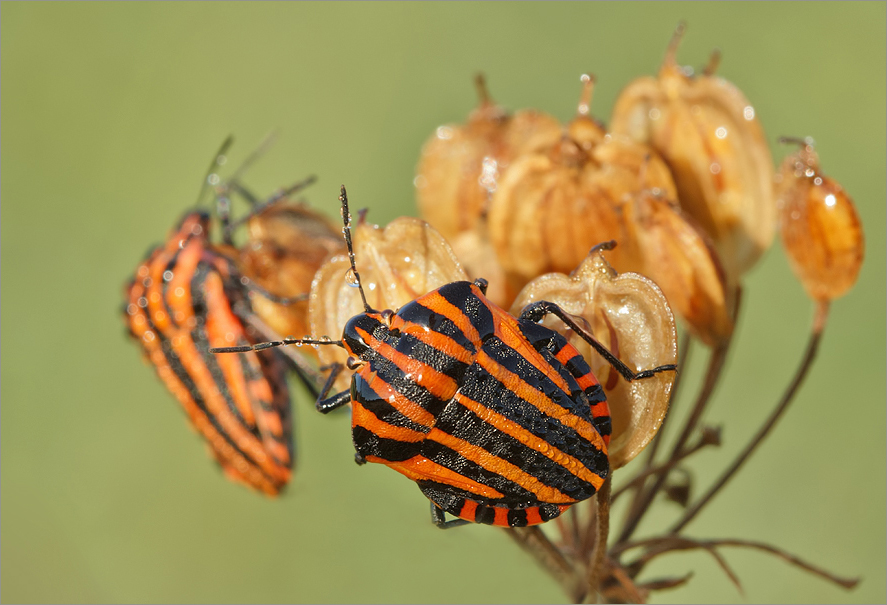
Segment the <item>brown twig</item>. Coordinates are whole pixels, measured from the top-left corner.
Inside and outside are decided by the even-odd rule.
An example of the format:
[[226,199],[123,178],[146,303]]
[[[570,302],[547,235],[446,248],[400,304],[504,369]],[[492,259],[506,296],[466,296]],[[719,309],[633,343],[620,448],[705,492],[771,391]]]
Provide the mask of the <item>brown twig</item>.
[[786,410],[793,399],[798,389],[803,382],[815,358],[820,340],[826,323],[829,305],[827,301],[821,301],[816,309],[812,331],[802,360],[791,382],[774,410],[749,443],[703,497],[696,503],[687,509],[682,517],[671,529],[669,533],[676,534],[682,530],[699,512],[724,486],[734,475],[769,433]]
[[532,556],[563,588],[568,595],[584,594],[584,588],[574,566],[539,527],[528,527],[526,528],[508,528],[504,531],[526,552]]
[[597,506],[597,537],[594,554],[588,569],[588,591],[586,595],[586,603],[589,598],[600,596],[600,585],[603,578],[607,562],[607,546],[609,531],[609,513],[612,478],[612,474],[603,483],[596,496]]
[[669,471],[679,464],[685,459],[696,452],[710,445],[715,445],[701,438],[697,444],[681,452],[678,456],[671,459],[667,462],[658,466],[646,469],[639,473],[626,484],[613,491],[611,498],[611,502],[616,500],[620,495],[633,488],[643,484],[646,479],[651,476],[665,473]]
[[634,571],[635,575],[640,572],[644,565],[657,556],[677,550],[689,550],[699,548],[707,550],[720,547],[739,547],[756,549],[772,554],[792,565],[796,566],[846,589],[853,589],[858,583],[860,578],[845,578],[822,569],[776,547],[760,542],[734,539],[699,540],[678,536],[666,536],[627,543],[612,550],[611,554],[620,554],[628,550],[641,547],[646,548],[646,552],[628,566]]
[[[709,365],[701,391],[681,434],[672,449],[670,460],[680,455],[690,435],[695,428],[712,394],[721,374],[729,347],[730,338],[720,344],[712,351],[709,361]],[[657,477],[651,488],[644,493],[635,506],[630,509],[618,541],[619,543],[627,541],[636,529],[639,523],[655,497],[666,481],[668,474],[664,473]]]

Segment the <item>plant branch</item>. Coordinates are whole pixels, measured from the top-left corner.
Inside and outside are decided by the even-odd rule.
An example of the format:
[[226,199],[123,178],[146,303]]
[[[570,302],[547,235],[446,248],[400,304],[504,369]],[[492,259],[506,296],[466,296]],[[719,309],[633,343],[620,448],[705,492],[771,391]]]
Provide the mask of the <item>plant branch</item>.
[[815,358],[824,328],[826,323],[829,305],[826,300],[818,304],[815,314],[814,323],[804,356],[789,386],[774,410],[750,442],[703,497],[696,503],[687,509],[682,517],[670,530],[669,534],[678,534],[724,486],[735,474],[769,433],[786,410],[793,399],[798,389],[803,382]]

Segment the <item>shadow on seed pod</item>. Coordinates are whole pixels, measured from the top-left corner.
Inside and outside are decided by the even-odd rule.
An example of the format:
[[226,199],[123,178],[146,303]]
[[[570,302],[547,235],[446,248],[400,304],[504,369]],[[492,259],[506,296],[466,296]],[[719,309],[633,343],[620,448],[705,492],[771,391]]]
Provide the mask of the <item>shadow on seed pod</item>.
[[[519,293],[511,309],[511,314],[518,313],[528,304],[541,300],[553,302],[572,315],[585,321],[596,339],[634,370],[677,362],[677,338],[674,317],[663,293],[650,279],[634,273],[617,274],[604,257],[601,249],[595,248],[569,276],[561,273],[551,273],[537,277]],[[613,469],[623,466],[637,455],[656,434],[666,414],[675,373],[663,372],[649,379],[627,382],[601,357],[592,352],[588,344],[570,331],[557,319],[547,318],[543,323],[565,335],[587,360],[606,393],[613,422],[613,430],[609,447],[609,457]]]
[[[432,227],[424,221],[410,217],[399,217],[383,228],[361,221],[353,230],[354,253],[358,263],[357,268],[369,305],[376,310],[397,309],[420,296],[451,282],[468,280],[466,274],[446,240]],[[347,321],[365,311],[347,254],[330,258],[321,266],[312,283],[309,306],[310,334],[337,337],[342,334]],[[338,362],[344,365],[349,355],[338,347],[320,347],[317,352],[322,366]],[[349,388],[350,380],[348,373],[342,373],[336,384],[337,391]]]
[[710,347],[730,336],[733,328],[725,278],[718,256],[708,238],[691,220],[684,216],[678,204],[646,190],[634,196],[624,207],[625,222],[630,232],[628,240],[636,242],[642,262],[631,269],[650,277],[659,286],[674,310],[698,338]]
[[621,244],[613,253],[613,265],[620,269],[637,264],[636,251],[627,239],[620,207],[624,197],[645,189],[659,190],[672,199],[677,194],[667,166],[649,147],[620,136],[607,135],[602,126],[588,114],[594,79],[584,74],[582,96],[576,117],[566,126],[559,141],[545,150],[525,155],[515,161],[503,177],[491,203],[489,218],[490,237],[502,265],[513,287],[519,288],[538,275],[551,271],[566,272],[577,266],[596,243],[613,239]]
[[818,301],[828,301],[844,295],[855,283],[863,260],[864,242],[861,224],[852,200],[838,183],[820,172],[819,159],[814,149],[812,139],[781,138],[779,142],[800,144],[801,149],[784,160],[775,180],[774,187],[779,209],[779,225],[783,244],[793,270],[811,298]]
[[470,115],[466,125],[441,125],[423,147],[414,181],[419,209],[422,216],[451,242],[458,233],[472,229],[480,217],[485,214],[489,200],[503,172],[513,160],[521,155],[549,145],[560,138],[560,124],[555,118],[534,110],[522,110],[510,115],[489,98],[483,77],[479,74],[476,79],[481,103]]
[[753,107],[738,88],[714,74],[720,56],[715,52],[708,66],[698,78],[677,64],[676,54],[685,26],[679,25],[669,46],[657,79],[649,77],[637,79],[623,90],[615,103],[610,130],[649,144],[659,152],[672,170],[682,208],[699,223],[715,244],[731,286],[738,284],[740,276],[750,268],[770,245],[774,236],[776,213],[772,190],[773,165],[766,140]]
[[283,202],[268,207],[250,219],[247,226],[248,242],[237,251],[242,273],[263,289],[252,293],[252,305],[255,313],[277,333],[283,335],[301,335],[309,332],[308,317],[308,298],[282,304],[279,299],[296,298],[309,293],[314,276],[325,259],[345,251],[341,233],[328,218],[301,203]]

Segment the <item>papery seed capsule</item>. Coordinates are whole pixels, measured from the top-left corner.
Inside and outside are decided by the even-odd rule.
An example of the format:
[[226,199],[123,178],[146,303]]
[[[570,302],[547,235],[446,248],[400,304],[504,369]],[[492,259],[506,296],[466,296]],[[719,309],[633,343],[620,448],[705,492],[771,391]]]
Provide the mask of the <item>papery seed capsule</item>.
[[344,253],[345,248],[338,228],[334,227],[329,219],[303,204],[284,202],[268,207],[248,221],[248,241],[239,249],[239,263],[244,274],[273,298],[260,291],[253,293],[252,305],[256,314],[279,334],[300,334],[308,331],[308,299],[283,304],[276,299],[291,299],[308,293],[315,274],[325,259],[332,255]]
[[684,30],[681,25],[673,37],[657,79],[646,77],[631,82],[620,94],[613,111],[611,131],[649,144],[659,152],[672,170],[681,207],[698,222],[715,244],[731,286],[737,284],[741,275],[750,268],[770,245],[775,231],[775,206],[771,185],[773,174],[772,160],[764,134],[751,105],[739,89],[722,78],[713,76],[717,63],[717,54],[703,75],[691,77],[676,63],[676,51]]
[[776,178],[775,191],[779,208],[779,226],[784,247],[794,272],[812,299],[825,301],[841,297],[855,284],[864,256],[864,240],[861,224],[852,200],[840,184],[820,172],[819,161],[811,140],[782,139],[786,142],[799,142],[802,148],[785,159]]
[[706,344],[711,346],[729,337],[733,329],[728,292],[724,273],[718,256],[708,238],[693,222],[683,215],[677,204],[647,191],[637,195],[624,207],[626,223],[630,231],[630,239],[636,241],[642,262],[635,270],[651,278],[661,289],[673,309],[686,323],[690,330]]
[[521,110],[510,116],[489,98],[482,75],[477,80],[481,103],[470,115],[467,124],[440,126],[424,145],[414,181],[419,209],[422,217],[434,226],[445,238],[452,240],[457,234],[473,228],[478,220],[486,211],[489,200],[504,172],[514,159],[525,153],[550,145],[560,137],[560,125],[555,118],[533,110]]
[[583,78],[584,89],[577,116],[566,128],[561,141],[542,152],[526,154],[514,162],[494,194],[489,213],[489,233],[500,261],[515,289],[520,288],[535,276],[551,271],[566,272],[577,266],[585,257],[591,247],[603,241],[616,240],[620,245],[613,253],[614,265],[621,270],[633,266],[634,249],[628,240],[620,207],[627,196],[644,189],[655,189],[672,198],[677,194],[668,169],[658,155],[645,145],[620,137],[606,135],[603,127],[588,115],[593,78]]
[[[434,229],[422,220],[410,217],[399,217],[383,228],[365,223],[358,224],[354,230],[353,239],[355,255],[361,259],[360,280],[370,305],[378,309],[397,309],[419,296],[450,282],[468,280],[467,276],[446,240]],[[339,255],[328,259],[317,272],[312,284],[309,308],[309,323],[311,332],[316,335],[339,335],[349,319],[361,313],[364,308],[359,290],[348,283],[346,277],[352,269],[347,255]],[[322,366],[337,363],[345,364],[348,356],[343,350],[333,347],[321,347],[317,352]],[[347,388],[349,378],[343,375],[337,384],[339,390]]]
[[[511,309],[513,314],[536,301],[545,300],[556,304],[572,315],[583,319],[597,339],[631,367],[642,368],[660,364],[677,363],[677,337],[674,318],[664,294],[649,278],[633,273],[616,274],[599,249],[591,253],[569,276],[561,273],[551,273],[537,277],[519,293]],[[612,419],[612,433],[608,453],[612,468],[619,468],[635,457],[656,434],[667,412],[671,390],[675,375],[667,371],[642,381],[624,382],[603,358],[592,352],[588,344],[557,319],[552,318],[544,324],[567,337],[568,341],[581,352],[602,384],[608,400]]]

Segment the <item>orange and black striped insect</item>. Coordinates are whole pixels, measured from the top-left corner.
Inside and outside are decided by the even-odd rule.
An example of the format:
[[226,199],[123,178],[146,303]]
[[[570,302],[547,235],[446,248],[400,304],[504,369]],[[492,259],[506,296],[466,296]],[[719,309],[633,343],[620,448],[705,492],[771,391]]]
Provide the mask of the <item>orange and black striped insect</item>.
[[[446,527],[472,522],[511,527],[535,525],[555,518],[572,505],[593,496],[610,474],[607,453],[611,424],[605,393],[579,352],[562,335],[537,323],[547,314],[555,314],[591,344],[627,380],[643,379],[676,367],[671,365],[634,373],[556,305],[543,301],[530,305],[516,318],[485,298],[486,281],[449,283],[405,305],[397,311],[375,311],[368,305],[354,261],[347,196],[343,186],[341,196],[345,238],[355,282],[359,288],[366,312],[349,319],[340,342],[326,339],[288,339],[251,346],[222,347],[214,352],[240,352],[290,344],[335,344],[349,351],[348,369],[353,371],[350,390],[326,397],[341,366],[333,370],[317,402],[318,410],[325,413],[351,402],[352,406],[352,433],[358,463],[383,463],[415,481],[432,503],[432,516],[436,525]],[[460,518],[446,522],[445,512]]]
[[[289,481],[294,458],[289,391],[286,382],[287,364],[277,352],[247,352],[224,359],[208,353],[211,347],[229,344],[247,344],[276,336],[252,311],[250,294],[253,290],[268,298],[285,304],[289,301],[264,291],[238,271],[231,233],[238,223],[229,221],[227,201],[219,196],[216,207],[224,230],[224,245],[218,247],[210,242],[210,215],[200,211],[189,211],[163,244],[151,251],[125,290],[124,320],[167,388],[174,394],[228,476],[269,495],[276,495]],[[296,353],[288,361],[308,388],[317,395],[318,374]],[[247,219],[314,180],[310,178],[263,203],[255,203]],[[229,137],[218,152],[205,181],[213,182],[214,170],[232,141]],[[257,156],[255,151],[244,165]]]
[[226,359],[209,354],[210,347],[228,344],[255,342],[241,316],[249,311],[248,300],[233,262],[215,250],[208,240],[210,216],[201,212],[188,212],[164,244],[153,250],[137,270],[135,277],[127,288],[124,318],[133,337],[137,339],[163,382],[181,403],[193,426],[207,441],[213,454],[229,477],[270,495],[276,495],[289,481],[293,460],[290,401],[286,378],[287,367],[279,355],[268,355],[264,352],[246,352]]

